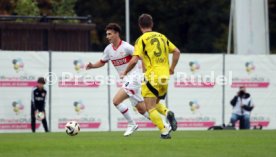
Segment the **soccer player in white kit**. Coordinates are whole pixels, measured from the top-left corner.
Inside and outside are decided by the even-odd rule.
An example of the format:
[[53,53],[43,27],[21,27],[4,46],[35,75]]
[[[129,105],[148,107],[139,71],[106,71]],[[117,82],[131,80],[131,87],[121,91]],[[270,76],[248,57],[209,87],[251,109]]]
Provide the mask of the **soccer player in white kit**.
[[[142,98],[141,92],[142,72],[142,65],[141,61],[139,65],[138,63],[135,68],[124,78],[122,86],[116,94],[113,99],[113,103],[116,108],[121,112],[128,122],[128,126],[126,132],[125,130],[124,136],[128,136],[132,134],[136,130],[138,129],[138,125],[136,123],[133,119],[130,113],[127,105],[122,102],[127,98],[131,101],[132,105],[136,107],[139,113],[149,119],[149,116],[145,106],[143,96]],[[132,53],[134,52],[134,47],[128,43],[124,41],[122,41],[120,37],[121,29],[119,25],[115,23],[110,23],[105,27],[106,33],[106,37],[110,43],[105,49],[102,58],[94,64],[89,63],[86,68],[87,70],[95,68],[99,68],[105,65],[110,59],[112,63],[116,69],[119,74],[125,70],[129,62],[132,57]]]

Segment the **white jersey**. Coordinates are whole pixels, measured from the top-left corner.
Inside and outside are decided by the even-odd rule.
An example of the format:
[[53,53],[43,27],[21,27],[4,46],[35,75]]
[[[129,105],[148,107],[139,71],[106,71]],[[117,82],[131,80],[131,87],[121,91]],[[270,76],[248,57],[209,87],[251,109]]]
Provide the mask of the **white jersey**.
[[[119,75],[124,71],[125,71],[131,58],[134,51],[134,47],[128,43],[126,42],[121,40],[119,44],[118,48],[114,48],[112,44],[110,44],[105,48],[101,61],[102,62],[107,63],[110,59],[112,63],[117,71]],[[133,106],[135,106],[140,102],[144,101],[142,96],[141,93],[141,84],[143,75],[142,74],[142,65],[141,61],[138,61],[138,62],[132,70],[124,77],[122,87],[124,90],[129,96],[129,98]]]
[[[118,48],[114,48],[113,45],[114,44],[109,44],[105,49],[103,55],[100,61],[105,63],[111,60],[112,63],[119,74],[121,73],[127,68],[128,64],[132,57],[132,55],[134,51],[134,47],[128,43],[124,41],[121,40],[119,44]],[[143,74],[142,73],[142,65],[140,61],[137,64],[128,74],[137,73]]]

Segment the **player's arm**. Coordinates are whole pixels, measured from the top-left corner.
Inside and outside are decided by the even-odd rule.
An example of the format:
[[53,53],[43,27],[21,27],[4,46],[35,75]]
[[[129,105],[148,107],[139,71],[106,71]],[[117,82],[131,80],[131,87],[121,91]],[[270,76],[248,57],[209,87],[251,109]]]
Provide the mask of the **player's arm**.
[[174,74],[174,70],[177,64],[180,57],[180,51],[171,41],[166,38],[165,38],[167,42],[168,50],[169,48],[169,53],[172,53],[173,57],[172,55],[172,62],[170,68],[170,73],[171,75]]
[[139,56],[134,55],[134,57],[133,55],[131,60],[130,60],[128,65],[124,72],[123,72],[121,77],[123,77],[129,73],[127,72],[130,72],[135,66],[139,60]]
[[90,62],[89,63],[86,67],[86,70],[98,68],[103,67],[107,61],[108,62],[110,60],[109,55],[108,46],[107,46],[104,51],[101,59],[95,63],[94,64]]
[[172,63],[170,69],[170,74],[174,74],[174,70],[177,64],[180,57],[180,50],[177,48],[175,48],[172,52],[172,56],[173,54],[172,59]]
[[92,69],[99,68],[104,66],[106,62],[105,62],[101,60],[99,61],[97,61],[97,62],[93,64],[90,62],[89,63],[86,67],[86,70]]
[[143,74],[146,70],[144,63],[145,62],[141,62],[142,66],[142,68]]
[[132,70],[130,69],[133,69],[137,63],[138,63],[139,57],[138,60],[134,59],[138,56],[134,57],[136,56],[133,56],[134,51],[134,47],[132,45],[128,44],[128,46],[126,48],[126,52],[130,55],[132,55],[132,59],[130,60],[129,64],[125,70],[125,75],[130,71]]
[[141,55],[143,50],[142,45],[142,38],[141,41],[139,37],[136,42],[134,47],[134,51],[132,55],[132,58],[129,63],[127,67],[123,73],[121,74],[120,78],[122,78],[130,72],[135,66],[139,60],[139,56]]

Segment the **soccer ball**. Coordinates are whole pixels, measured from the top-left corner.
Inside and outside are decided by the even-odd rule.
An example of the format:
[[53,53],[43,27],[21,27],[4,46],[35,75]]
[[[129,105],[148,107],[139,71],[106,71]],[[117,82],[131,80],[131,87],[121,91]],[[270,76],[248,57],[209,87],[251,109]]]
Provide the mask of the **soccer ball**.
[[41,121],[42,120],[46,117],[45,116],[44,112],[36,112],[35,115],[36,119]]
[[69,121],[65,126],[65,130],[68,135],[73,136],[77,135],[79,133],[80,129],[80,128],[79,124],[75,121]]

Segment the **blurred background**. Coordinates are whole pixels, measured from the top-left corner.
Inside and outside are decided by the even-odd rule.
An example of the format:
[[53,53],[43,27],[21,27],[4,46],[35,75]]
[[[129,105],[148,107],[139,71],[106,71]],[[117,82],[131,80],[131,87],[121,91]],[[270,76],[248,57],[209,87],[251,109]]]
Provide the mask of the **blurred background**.
[[[150,1],[144,0],[131,0],[127,6],[126,5],[127,0],[95,0],[91,1],[81,0],[0,0],[0,15],[13,15],[36,16],[83,16],[81,17],[91,16],[92,22],[95,26],[95,29],[90,29],[89,34],[89,48],[84,49],[91,51],[102,51],[107,44],[104,28],[110,22],[116,22],[120,24],[124,30],[126,29],[126,20],[129,20],[129,41],[133,44],[140,33],[137,23],[138,16],[142,13],[150,13],[154,18],[155,25],[154,28],[155,30],[163,33],[179,47],[183,53],[219,53],[227,51],[229,35],[229,27],[231,4],[231,0],[226,0],[222,1],[218,0],[181,0]],[[267,8],[268,28],[270,53],[276,53],[276,0],[258,0],[267,3]],[[49,20],[33,19],[24,20],[20,19],[15,20],[19,22],[45,22],[68,23],[80,23],[80,20],[53,21]],[[129,19],[126,19],[126,7],[129,8]],[[122,37],[125,41],[126,30],[122,31]],[[2,49],[12,49],[6,47],[2,44]],[[231,50],[234,49],[232,41]],[[1,21],[6,21],[2,17]]]

